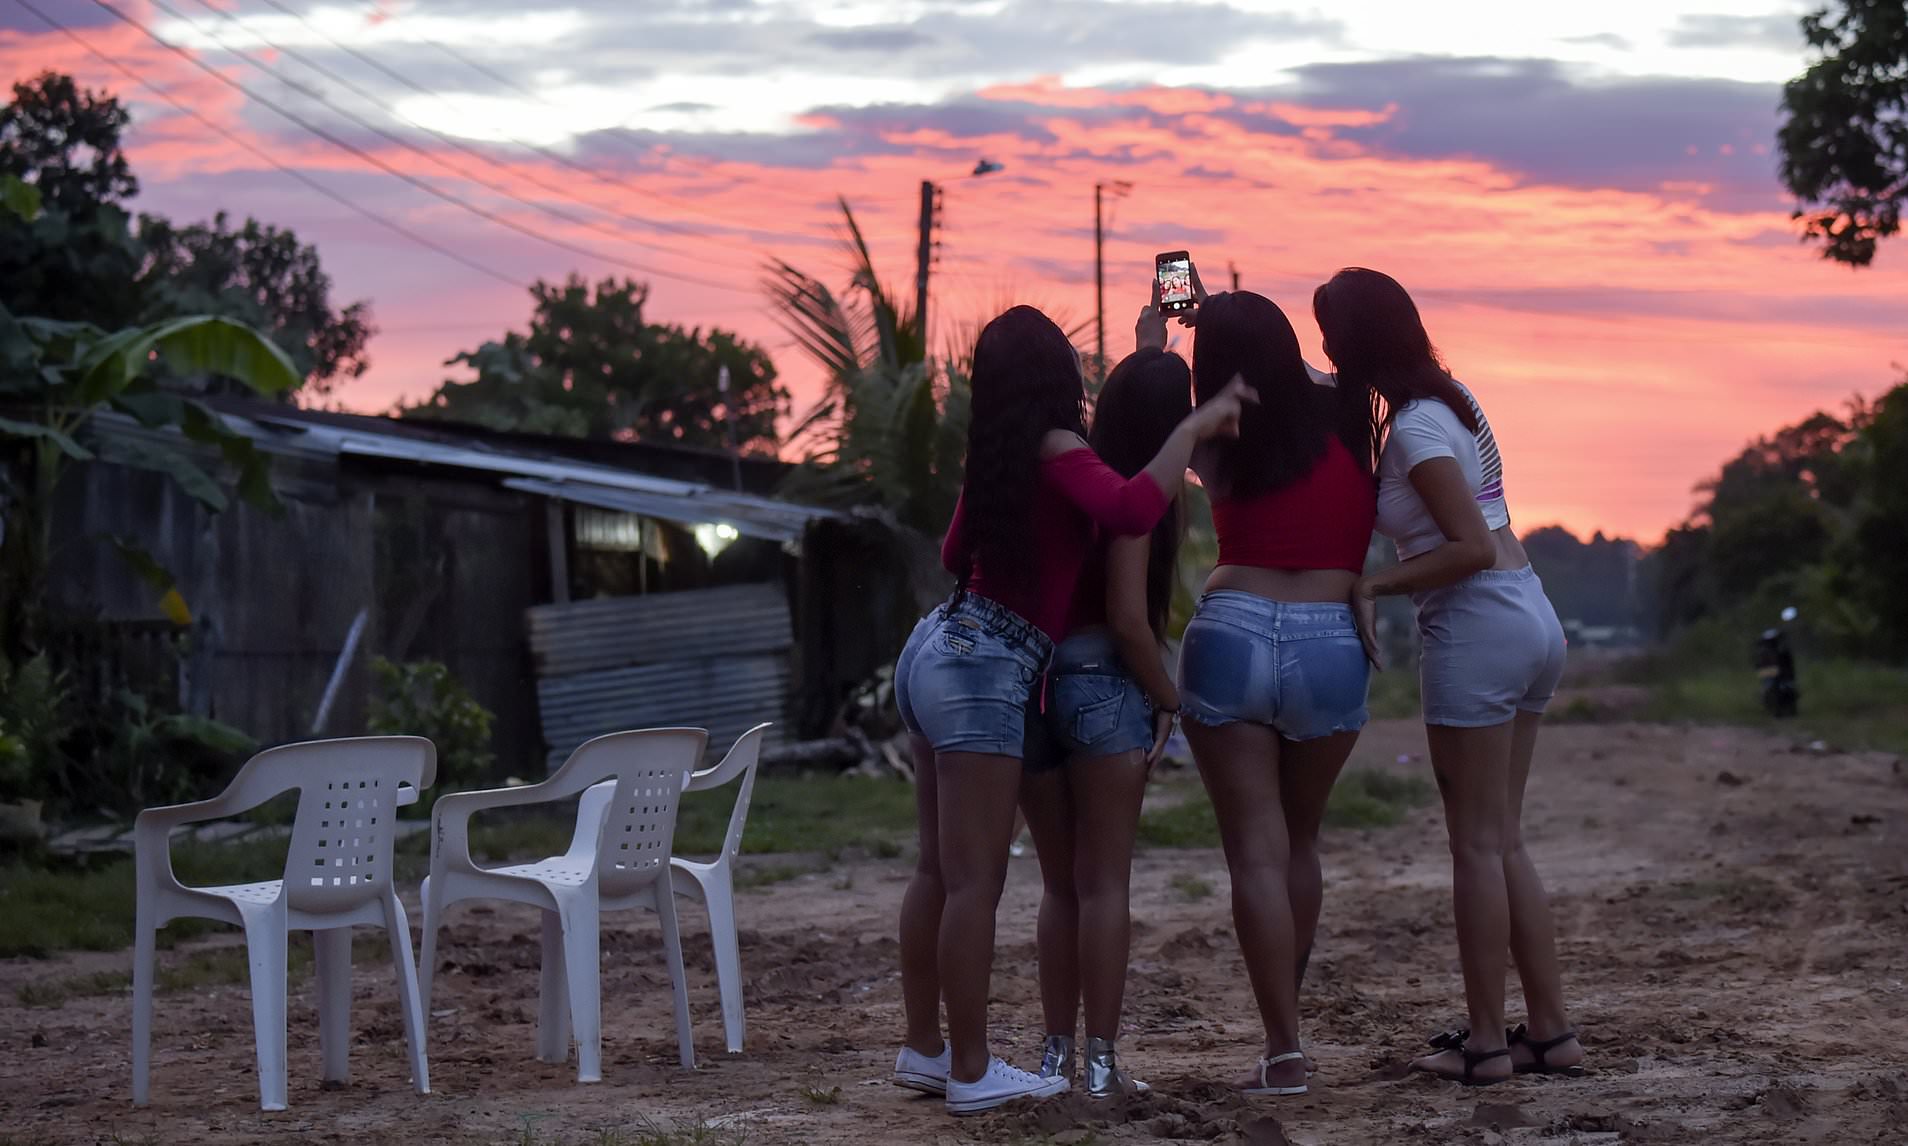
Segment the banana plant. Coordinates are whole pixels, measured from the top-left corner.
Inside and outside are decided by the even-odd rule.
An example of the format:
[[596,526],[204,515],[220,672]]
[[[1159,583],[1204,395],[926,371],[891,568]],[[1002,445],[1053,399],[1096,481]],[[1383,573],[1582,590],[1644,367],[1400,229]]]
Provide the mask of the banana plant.
[[[96,460],[88,428],[104,410],[126,415],[149,428],[178,430],[177,444],[122,443],[104,451],[104,460],[160,474],[214,513],[231,503],[223,483],[194,459],[192,445],[212,447],[233,474],[237,495],[258,506],[277,509],[264,455],[185,385],[160,379],[229,378],[266,397],[295,389],[300,377],[288,357],[265,335],[240,323],[209,315],[186,316],[110,332],[90,324],[16,315],[0,306],[0,509],[4,510],[4,531],[0,533],[0,651],[18,655],[39,648],[52,539],[52,503],[69,465]],[[139,573],[162,591],[165,610],[179,621],[186,613],[164,570],[128,543],[117,543]],[[30,217],[38,202],[32,188],[8,176],[0,179],[0,208]]]

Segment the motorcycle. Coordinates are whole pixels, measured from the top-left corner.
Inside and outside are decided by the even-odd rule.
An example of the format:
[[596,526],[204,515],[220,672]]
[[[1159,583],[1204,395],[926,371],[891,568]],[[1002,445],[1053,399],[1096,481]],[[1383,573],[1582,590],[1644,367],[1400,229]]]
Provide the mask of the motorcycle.
[[[1766,712],[1777,719],[1794,717],[1798,710],[1799,696],[1793,652],[1785,628],[1775,627],[1764,631],[1759,639],[1756,660],[1762,704]],[[1781,617],[1784,625],[1796,619],[1797,612],[1792,606],[1782,611]]]

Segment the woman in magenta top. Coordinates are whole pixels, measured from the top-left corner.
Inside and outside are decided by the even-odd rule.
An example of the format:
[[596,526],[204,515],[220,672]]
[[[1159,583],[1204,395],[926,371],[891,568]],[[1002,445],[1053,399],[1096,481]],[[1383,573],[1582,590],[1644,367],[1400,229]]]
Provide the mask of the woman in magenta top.
[[[1051,1096],[1068,1088],[1065,1078],[1044,1079],[989,1056],[986,1023],[997,902],[1004,884],[1030,714],[1057,637],[1064,631],[1075,586],[1098,529],[1137,536],[1152,530],[1180,488],[1195,444],[1236,429],[1243,387],[1226,389],[1184,420],[1149,466],[1129,479],[1105,466],[1081,438],[1084,391],[1078,356],[1061,329],[1035,308],[1019,306],[990,321],[976,343],[964,488],[942,554],[958,583],[953,598],[919,624],[896,665],[895,698],[915,744],[920,842],[916,873],[903,901],[900,935],[907,1040],[896,1061],[896,1083],[945,1096],[951,1113],[975,1113],[1018,1098]],[[941,1040],[939,1007],[945,1002],[949,1041]]]

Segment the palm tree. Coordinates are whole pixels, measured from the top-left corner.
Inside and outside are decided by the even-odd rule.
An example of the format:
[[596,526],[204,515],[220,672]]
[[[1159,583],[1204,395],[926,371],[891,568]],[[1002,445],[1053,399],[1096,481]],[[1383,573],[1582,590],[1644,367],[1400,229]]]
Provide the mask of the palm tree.
[[920,314],[881,282],[861,230],[845,198],[840,200],[851,273],[848,288],[839,296],[817,278],[780,259],[771,263],[764,287],[780,312],[780,321],[801,348],[827,372],[824,395],[799,421],[788,442],[804,452],[802,466],[785,482],[783,492],[792,498],[836,506],[873,505],[888,509],[903,524],[930,534],[946,526],[958,496],[968,417],[967,380],[953,359],[930,359]]

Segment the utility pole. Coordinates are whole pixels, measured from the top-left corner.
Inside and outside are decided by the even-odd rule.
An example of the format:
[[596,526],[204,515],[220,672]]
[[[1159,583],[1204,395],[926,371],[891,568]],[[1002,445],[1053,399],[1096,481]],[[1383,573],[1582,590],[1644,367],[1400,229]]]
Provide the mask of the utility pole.
[[1236,264],[1229,260],[1228,265],[1231,281],[1231,289],[1234,293],[1240,290],[1240,276]]
[[1096,321],[1095,325],[1097,342],[1096,365],[1099,379],[1103,384],[1105,377],[1105,346],[1103,268],[1102,185],[1096,182],[1094,189],[1094,214]]
[[737,413],[733,402],[728,398],[731,381],[731,374],[727,363],[719,366],[718,381],[718,390],[722,397],[731,451],[733,485],[736,492],[742,492],[743,486],[736,427]]
[[1115,181],[1109,184],[1096,183],[1094,189],[1095,297],[1096,301],[1097,374],[1099,382],[1103,383],[1107,374],[1104,319],[1103,222],[1103,191],[1110,189],[1119,197],[1131,190],[1131,183],[1126,181]]
[[932,258],[932,236],[937,188],[933,182],[924,179],[921,183],[916,285],[917,289],[916,317],[925,347],[927,343],[928,299],[930,265]]

